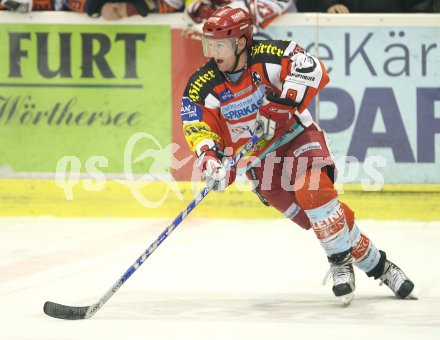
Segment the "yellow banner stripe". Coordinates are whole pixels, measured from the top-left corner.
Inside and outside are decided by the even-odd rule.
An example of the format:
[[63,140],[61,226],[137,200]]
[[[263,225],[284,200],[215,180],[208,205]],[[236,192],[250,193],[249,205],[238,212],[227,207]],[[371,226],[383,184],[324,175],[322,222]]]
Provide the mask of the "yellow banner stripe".
[[[0,216],[44,216],[67,217],[119,217],[174,218],[185,208],[202,188],[202,183],[181,182],[175,183],[174,191],[170,189],[169,184],[164,182],[147,183],[140,191],[145,203],[157,203],[163,200],[157,207],[145,206],[140,203],[128,186],[117,181],[107,181],[100,191],[89,191],[84,188],[84,180],[80,181],[72,190],[72,200],[68,200],[62,188],[58,187],[54,180],[28,179],[0,179]],[[380,191],[365,191],[358,185],[344,185],[344,193],[340,193],[340,200],[348,204],[355,211],[357,219],[398,220],[440,220],[440,185],[387,185]],[[262,219],[283,218],[283,216],[273,208],[263,206],[255,194],[234,185],[224,192],[219,193],[213,192],[206,197],[191,214],[197,217]],[[179,192],[181,197],[174,193]]]

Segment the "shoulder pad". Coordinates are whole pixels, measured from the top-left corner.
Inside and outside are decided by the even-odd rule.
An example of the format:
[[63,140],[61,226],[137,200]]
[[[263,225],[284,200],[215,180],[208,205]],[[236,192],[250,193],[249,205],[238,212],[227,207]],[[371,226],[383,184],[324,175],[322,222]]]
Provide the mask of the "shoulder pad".
[[274,60],[280,60],[283,56],[284,53],[290,42],[281,40],[264,40],[260,41],[254,41],[254,45],[251,47],[250,56],[257,61],[263,62],[267,61],[268,62],[274,62]]
[[222,81],[218,70],[214,67],[215,63],[213,59],[211,59],[201,67],[190,77],[185,93],[193,102],[198,102],[203,101],[204,98],[208,93],[211,90]]

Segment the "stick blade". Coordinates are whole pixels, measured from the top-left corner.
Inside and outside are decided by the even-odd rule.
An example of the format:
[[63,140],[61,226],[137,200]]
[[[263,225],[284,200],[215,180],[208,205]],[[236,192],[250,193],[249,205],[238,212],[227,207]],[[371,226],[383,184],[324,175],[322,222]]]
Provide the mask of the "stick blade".
[[88,318],[87,312],[90,306],[83,307],[79,307],[69,306],[64,305],[48,301],[44,305],[43,309],[45,314],[54,318],[69,320],[77,320],[84,319]]

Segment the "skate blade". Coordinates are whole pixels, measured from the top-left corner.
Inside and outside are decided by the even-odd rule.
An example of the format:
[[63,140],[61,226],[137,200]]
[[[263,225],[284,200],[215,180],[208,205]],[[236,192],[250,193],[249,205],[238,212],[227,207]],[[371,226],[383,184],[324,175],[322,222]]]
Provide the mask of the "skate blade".
[[406,299],[414,300],[418,300],[418,297],[412,293],[408,295]]
[[350,293],[341,297],[341,300],[344,305],[344,306],[348,306],[354,298],[354,294],[352,293]]

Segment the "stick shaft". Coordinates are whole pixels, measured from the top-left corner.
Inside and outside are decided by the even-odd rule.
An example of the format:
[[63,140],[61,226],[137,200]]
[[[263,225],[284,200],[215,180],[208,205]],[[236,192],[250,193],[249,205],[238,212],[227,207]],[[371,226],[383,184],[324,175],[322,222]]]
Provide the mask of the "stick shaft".
[[[121,277],[106,293],[99,302],[100,307],[93,312],[95,312],[107,302],[111,297],[122,285],[145,261],[157,248],[177,227],[190,213],[208,194],[212,189],[212,187],[205,187],[198,195],[174,220],[159,236],[139,258],[135,262]],[[230,160],[229,166],[235,166],[240,159],[257,143],[260,138],[256,133],[235,156]]]
[[206,187],[197,196],[175,219],[157,238],[148,248],[133,264],[105,294],[99,301],[99,302],[91,307],[87,312],[87,317],[90,317],[100,309],[116,292],[146,260],[159,246],[177,227],[189,214],[207,195],[211,190],[211,188]]
[[[196,197],[174,220],[141,255],[133,264],[113,285],[98,302],[89,306],[81,307],[74,307],[62,305],[47,301],[43,311],[48,315],[54,317],[73,320],[90,318],[92,316],[112,297],[131,276],[161,244],[194,209],[208,194],[212,190],[212,186],[206,186]],[[257,143],[260,138],[256,133],[235,156],[231,160],[227,166],[231,167],[235,166],[240,159]]]

